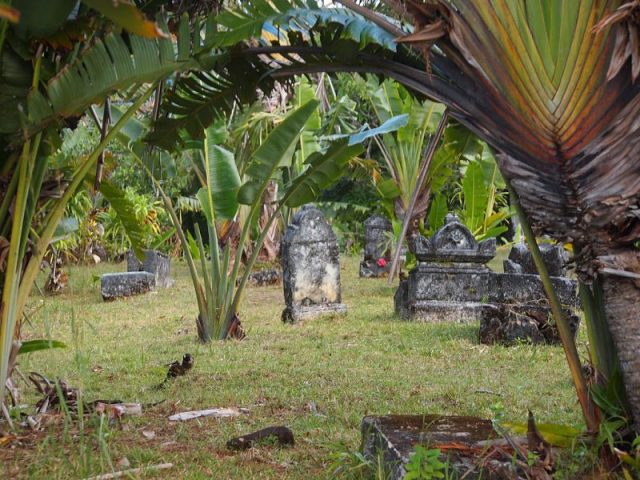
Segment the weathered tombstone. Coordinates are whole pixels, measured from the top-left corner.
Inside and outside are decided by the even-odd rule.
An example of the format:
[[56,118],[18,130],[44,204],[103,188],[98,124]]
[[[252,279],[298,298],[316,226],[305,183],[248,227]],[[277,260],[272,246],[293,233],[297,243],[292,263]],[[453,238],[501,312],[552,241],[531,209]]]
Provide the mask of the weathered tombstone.
[[124,272],[120,273],[103,274],[101,278],[101,293],[104,301],[110,301],[118,298],[127,297],[146,293],[155,288],[155,276],[147,272]]
[[173,285],[174,281],[170,277],[170,256],[155,250],[145,250],[145,256],[142,262],[137,258],[134,252],[130,250],[127,256],[127,272],[138,272],[142,271],[150,273],[154,275],[157,287],[167,288]]
[[[362,433],[362,447],[364,457],[374,463],[382,462],[390,480],[401,480],[407,476],[407,465],[415,451],[416,444],[426,449],[441,449],[440,461],[448,465],[450,478],[464,478],[468,480],[520,478],[526,478],[526,467],[513,462],[511,454],[487,455],[493,445],[499,448],[504,445],[504,439],[494,430],[492,421],[473,417],[426,415],[402,415],[370,416],[364,417],[361,427]],[[511,441],[525,447],[526,437],[516,437]]]
[[[508,258],[503,263],[505,273],[538,274],[533,258],[526,244],[520,243],[513,246]],[[560,245],[540,244],[539,247],[544,262],[547,267],[549,274],[553,277],[563,277],[567,275],[567,270],[566,266],[569,260],[568,252]]]
[[418,264],[409,274],[408,279],[401,282],[395,296],[395,310],[402,318],[430,322],[468,322],[478,320],[488,296],[489,280],[491,272],[485,264],[495,256],[495,239],[478,243],[470,232],[452,213],[446,216],[446,223],[430,240],[418,234],[409,243],[410,250],[416,257]]
[[359,276],[365,278],[373,278],[382,277],[388,274],[391,266],[391,252],[388,245],[387,233],[392,231],[392,225],[389,220],[381,216],[373,216],[364,221],[365,235],[364,259],[360,264]]
[[341,301],[339,252],[335,234],[322,213],[314,207],[307,205],[295,215],[292,222],[287,228],[282,245],[283,284],[286,307],[281,315],[284,322],[294,322],[327,313],[346,313],[346,307]]
[[[490,279],[488,300],[491,305],[484,309],[480,324],[479,343],[512,345],[521,342],[559,344],[560,339],[541,280],[537,273],[531,254],[525,244],[518,244],[513,247],[508,259],[504,263],[505,273],[493,273]],[[561,303],[572,332],[575,337],[579,326],[579,318],[575,312],[578,302],[576,282],[560,275],[565,274],[568,256],[561,246],[546,245],[541,247],[544,262],[552,276],[553,288]]]
[[282,280],[282,272],[278,269],[264,269],[251,273],[248,277],[248,284],[257,287],[270,286],[279,284]]

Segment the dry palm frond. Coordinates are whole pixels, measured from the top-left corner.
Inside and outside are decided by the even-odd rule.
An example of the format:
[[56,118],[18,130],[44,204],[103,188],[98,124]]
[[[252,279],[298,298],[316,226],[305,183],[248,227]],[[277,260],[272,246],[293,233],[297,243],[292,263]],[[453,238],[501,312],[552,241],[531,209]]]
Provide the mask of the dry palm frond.
[[622,70],[628,59],[632,62],[631,75],[634,83],[640,75],[640,0],[633,0],[622,5],[613,12],[603,18],[593,29],[595,33],[601,33],[609,27],[613,27],[615,36],[615,44],[607,74],[607,79],[611,80]]
[[447,37],[451,29],[451,14],[449,8],[444,4],[439,2],[429,3],[423,3],[417,0],[407,0],[405,3],[407,13],[413,17],[414,21],[414,33],[397,38],[397,42],[411,45],[419,49],[423,52],[427,66],[427,70],[431,73],[430,64],[430,51],[435,42],[443,39]]

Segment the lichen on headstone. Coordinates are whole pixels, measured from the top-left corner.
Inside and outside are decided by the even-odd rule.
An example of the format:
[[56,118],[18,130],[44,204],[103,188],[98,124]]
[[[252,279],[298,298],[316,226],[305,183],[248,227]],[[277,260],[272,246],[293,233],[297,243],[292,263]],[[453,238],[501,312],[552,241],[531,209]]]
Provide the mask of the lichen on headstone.
[[315,207],[305,205],[294,217],[292,222],[287,228],[282,245],[283,284],[286,307],[281,315],[284,322],[294,322],[326,313],[346,313],[346,307],[341,301],[341,293],[339,251],[335,234],[322,213]]

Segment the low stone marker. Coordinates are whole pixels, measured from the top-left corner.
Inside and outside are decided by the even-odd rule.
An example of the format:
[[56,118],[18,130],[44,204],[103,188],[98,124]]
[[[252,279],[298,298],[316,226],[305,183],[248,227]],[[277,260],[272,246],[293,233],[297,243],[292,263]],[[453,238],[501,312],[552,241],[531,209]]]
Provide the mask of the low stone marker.
[[258,271],[252,272],[248,277],[248,284],[256,287],[260,287],[276,285],[282,282],[282,272],[278,269],[264,269]]
[[101,275],[101,293],[104,301],[109,301],[117,299],[115,298],[128,297],[146,293],[155,288],[155,276],[147,272],[124,272],[120,273],[113,273]]
[[[426,449],[440,449],[440,462],[447,462],[450,478],[464,478],[468,480],[514,478],[525,478],[523,469],[513,462],[512,453],[506,453],[504,449],[505,440],[495,431],[491,421],[474,417],[429,415],[388,415],[386,416],[365,416],[361,424],[362,434],[363,455],[375,465],[381,460],[390,480],[402,480],[407,474],[407,465],[415,451],[416,444]],[[526,445],[526,438],[512,438],[515,443]]]
[[[488,302],[492,305],[484,309],[481,319],[479,337],[480,343],[512,345],[519,342],[560,344],[560,340],[542,282],[537,273],[532,256],[526,245],[518,244],[513,247],[508,259],[504,261],[504,269],[506,273],[493,273],[490,279]],[[562,247],[542,244],[541,250],[545,264],[551,275],[554,290],[561,303],[574,337],[579,327],[580,320],[576,312],[578,304],[577,283],[565,277],[568,255]]]
[[[538,273],[532,256],[526,244],[520,243],[514,245],[511,250],[507,260],[503,261],[504,272],[508,273],[531,274],[538,275]],[[569,254],[562,246],[547,244],[540,244],[539,248],[541,252],[543,260],[551,277],[563,277],[567,275],[567,270],[566,266],[569,260]]]
[[485,264],[495,256],[495,239],[478,243],[470,232],[452,213],[446,216],[446,223],[430,240],[418,234],[409,243],[410,251],[416,256],[418,264],[409,274],[408,279],[401,282],[395,296],[395,310],[402,318],[430,322],[468,322],[478,320],[489,295],[489,279],[491,272]]
[[287,228],[282,245],[283,284],[286,307],[282,314],[282,321],[287,322],[294,322],[327,313],[346,313],[346,307],[341,301],[339,251],[335,235],[321,211],[312,206],[306,205],[295,215],[292,222]]
[[174,284],[174,280],[170,278],[170,257],[164,253],[154,250],[145,250],[145,256],[142,262],[138,259],[133,251],[129,251],[127,255],[127,272],[138,272],[143,271],[153,274],[155,278],[156,287],[163,288],[168,288]]
[[390,270],[391,264],[391,252],[388,245],[387,233],[392,231],[392,225],[390,221],[382,216],[377,215],[369,218],[364,222],[365,232],[365,237],[364,258],[360,265],[359,276],[363,278],[376,278],[386,276]]

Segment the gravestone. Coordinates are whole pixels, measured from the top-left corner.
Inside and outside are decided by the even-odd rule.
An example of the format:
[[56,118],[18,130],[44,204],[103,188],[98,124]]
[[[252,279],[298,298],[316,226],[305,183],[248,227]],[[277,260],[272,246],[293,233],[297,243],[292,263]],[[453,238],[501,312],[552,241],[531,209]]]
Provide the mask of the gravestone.
[[468,322],[480,319],[482,310],[489,294],[489,279],[491,272],[485,264],[495,256],[495,239],[478,243],[470,232],[452,213],[446,216],[446,224],[429,239],[419,235],[410,240],[409,247],[417,260],[417,265],[410,273],[406,280],[401,281],[395,296],[395,310],[402,318],[430,322]]
[[[526,244],[520,243],[514,245],[511,250],[507,260],[503,260],[504,273],[538,274],[533,258]],[[563,277],[567,275],[567,270],[566,266],[569,260],[569,254],[561,245],[540,244],[539,247],[544,262],[547,267],[550,276],[555,277]]]
[[281,315],[284,322],[294,322],[327,313],[346,313],[346,307],[341,301],[339,252],[336,237],[321,211],[312,206],[307,205],[295,214],[292,222],[287,228],[282,245],[283,284],[286,307]]
[[279,284],[282,280],[282,272],[278,269],[264,269],[251,273],[248,277],[248,284],[257,287],[270,286]]
[[[468,480],[493,479],[513,479],[526,478],[526,464],[522,467],[513,461],[512,453],[504,452],[505,440],[495,431],[491,420],[464,416],[400,415],[366,416],[361,423],[363,456],[375,465],[381,461],[390,480],[399,480],[408,477],[409,463],[417,445],[429,450],[440,449],[439,461],[448,465],[448,478],[464,478]],[[512,443],[523,447],[527,445],[526,437],[511,437]]]
[[359,276],[363,278],[375,278],[382,277],[388,274],[391,266],[391,253],[387,233],[392,231],[392,225],[389,220],[381,216],[373,216],[364,221],[365,235],[364,259],[360,264]]
[[153,274],[155,278],[155,286],[163,288],[167,288],[173,285],[174,280],[170,278],[170,256],[155,250],[145,250],[144,260],[141,262],[137,257],[134,252],[130,250],[127,255],[127,272],[139,272],[143,271]]
[[[538,275],[532,256],[526,245],[518,244],[513,247],[508,259],[504,261],[504,269],[506,273],[493,273],[490,279],[488,302],[492,305],[485,309],[481,318],[479,335],[480,343],[512,345],[519,342],[559,344],[560,340],[541,279]],[[541,245],[544,261],[550,273],[554,291],[559,299],[573,335],[577,334],[579,318],[575,311],[578,306],[577,283],[565,277],[568,255],[561,246]]]
[[155,288],[155,276],[147,272],[123,272],[121,273],[113,273],[101,275],[101,293],[104,301],[111,301],[117,298],[128,297],[146,293]]

